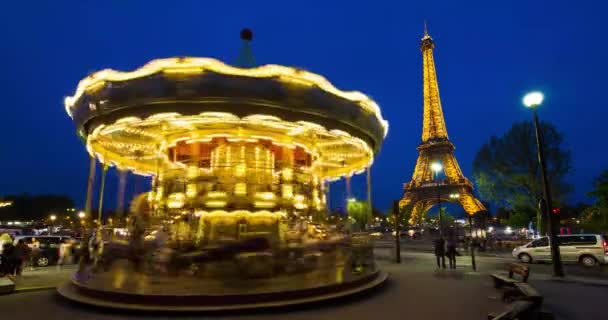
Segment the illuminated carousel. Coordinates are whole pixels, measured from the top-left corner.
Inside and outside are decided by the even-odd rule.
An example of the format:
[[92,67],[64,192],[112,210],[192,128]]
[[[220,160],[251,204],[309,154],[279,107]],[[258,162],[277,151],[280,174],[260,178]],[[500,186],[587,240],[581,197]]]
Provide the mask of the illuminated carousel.
[[277,306],[321,300],[346,295],[370,288],[382,282],[387,276],[375,267],[371,245],[365,236],[352,236],[348,230],[329,223],[326,214],[330,182],[368,171],[384,139],[388,126],[375,102],[360,92],[338,90],[322,76],[297,68],[275,65],[255,66],[250,51],[251,32],[246,29],[240,34],[244,44],[237,68],[210,58],[182,57],[154,60],[131,72],[101,70],[81,80],[74,95],[66,98],[65,106],[92,159],[86,210],[90,213],[96,161],[103,167],[99,206],[101,212],[106,170],[112,167],[120,172],[123,194],[125,173],[151,177],[150,191],[134,196],[126,220],[126,239],[104,239],[99,229],[91,235],[78,270],[70,283],[60,287],[59,292],[67,298],[84,303],[115,308],[156,310],[220,310]]

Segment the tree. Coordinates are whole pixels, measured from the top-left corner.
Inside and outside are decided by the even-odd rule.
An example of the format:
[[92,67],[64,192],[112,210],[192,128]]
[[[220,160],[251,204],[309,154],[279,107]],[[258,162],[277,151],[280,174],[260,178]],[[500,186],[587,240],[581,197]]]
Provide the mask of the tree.
[[[491,137],[489,141],[482,146],[475,157],[473,165],[473,174],[480,196],[497,206],[509,209],[518,208],[519,214],[530,214],[532,219],[535,211],[539,216],[540,212],[538,205],[542,197],[542,190],[540,182],[540,170],[538,160],[534,123],[527,121],[516,123],[501,137]],[[570,151],[564,145],[563,135],[551,124],[542,121],[540,125],[544,140],[544,146],[547,168],[547,177],[550,184],[554,206],[561,206],[566,200],[567,195],[573,190],[572,185],[566,182],[565,178],[572,170]]]
[[371,221],[372,217],[371,213],[369,209],[369,205],[368,202],[364,201],[353,200],[349,200],[347,204],[347,210],[348,216],[355,220],[361,231],[363,231],[366,229],[366,225]]
[[8,196],[4,199],[13,202],[10,206],[0,208],[0,219],[21,220],[34,220],[45,219],[51,214],[65,214],[69,208],[70,209],[74,208],[74,201],[67,196],[61,195],[36,195],[23,194],[19,195]]
[[587,230],[601,232],[606,232],[608,229],[608,170],[604,170],[594,181],[594,190],[590,192],[587,195],[595,200],[594,204],[583,211],[581,215],[581,219],[583,223],[583,227]]
[[527,227],[534,218],[536,212],[534,209],[527,206],[516,206],[510,213],[508,219],[507,217],[506,223],[508,226],[521,228],[523,227]]

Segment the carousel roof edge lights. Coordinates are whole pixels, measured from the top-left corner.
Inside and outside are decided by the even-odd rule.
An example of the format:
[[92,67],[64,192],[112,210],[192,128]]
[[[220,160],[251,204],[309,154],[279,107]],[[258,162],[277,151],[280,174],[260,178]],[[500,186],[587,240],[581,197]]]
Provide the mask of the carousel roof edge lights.
[[231,76],[235,76],[255,78],[278,79],[282,82],[295,83],[316,87],[327,93],[356,104],[363,110],[374,115],[380,123],[386,136],[388,129],[388,122],[383,118],[379,107],[370,97],[358,91],[343,91],[338,89],[323,76],[297,68],[272,64],[251,68],[241,68],[229,65],[212,58],[188,57],[175,57],[153,60],[138,69],[128,72],[106,69],[91,74],[80,81],[74,95],[66,97],[64,102],[67,114],[73,117],[73,108],[78,101],[88,91],[93,91],[104,86],[108,83],[113,83],[134,80],[161,73],[176,76],[196,76],[208,72]]

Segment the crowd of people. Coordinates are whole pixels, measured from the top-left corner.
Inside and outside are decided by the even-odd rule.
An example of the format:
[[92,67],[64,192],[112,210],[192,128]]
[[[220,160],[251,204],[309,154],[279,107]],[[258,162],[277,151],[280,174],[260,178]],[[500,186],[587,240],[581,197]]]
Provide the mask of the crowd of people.
[[2,252],[0,255],[0,277],[5,276],[12,278],[20,276],[24,268],[30,260],[33,255],[36,254],[36,250],[25,244],[23,240],[19,239],[15,245],[11,236],[5,233],[6,234],[0,235],[0,244],[2,247]]

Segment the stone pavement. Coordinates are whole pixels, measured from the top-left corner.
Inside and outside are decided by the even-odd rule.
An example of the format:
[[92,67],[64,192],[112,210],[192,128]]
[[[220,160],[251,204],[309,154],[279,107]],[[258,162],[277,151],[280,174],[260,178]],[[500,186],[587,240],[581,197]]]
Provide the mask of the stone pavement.
[[[379,262],[380,267],[392,276],[387,284],[373,292],[328,303],[323,303],[262,312],[247,312],[231,314],[215,314],[213,318],[226,319],[309,319],[313,318],[323,320],[350,319],[354,320],[381,317],[385,319],[485,319],[488,313],[500,309],[503,305],[499,298],[499,292],[493,288],[489,277],[469,272],[466,267],[456,271],[442,271],[436,272],[432,268],[409,268],[407,263],[399,265],[386,262]],[[26,319],[63,319],[67,318],[82,319],[176,319],[197,319],[203,316],[190,314],[181,316],[138,313],[129,313],[104,310],[73,304],[60,297],[53,291],[36,291],[19,293],[0,297],[0,307],[3,317],[13,320]],[[25,308],[23,302],[36,307]]]
[[15,289],[17,292],[26,291],[50,289],[54,289],[60,284],[69,280],[72,274],[76,269],[76,265],[69,265],[59,269],[53,266],[49,267],[39,268],[32,270],[25,270],[20,277],[15,278]]

